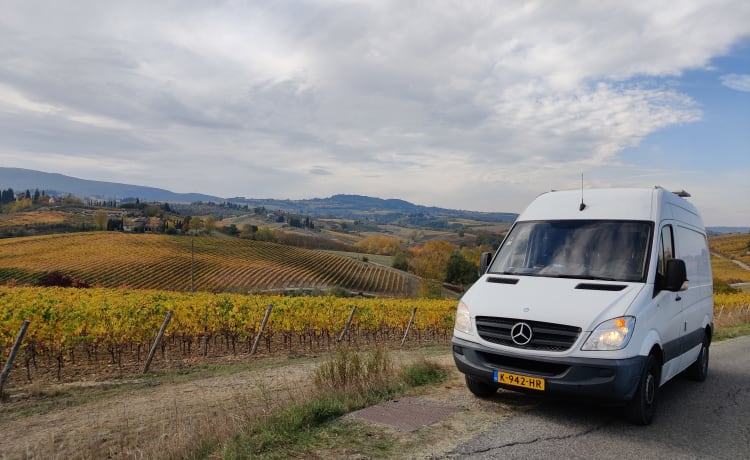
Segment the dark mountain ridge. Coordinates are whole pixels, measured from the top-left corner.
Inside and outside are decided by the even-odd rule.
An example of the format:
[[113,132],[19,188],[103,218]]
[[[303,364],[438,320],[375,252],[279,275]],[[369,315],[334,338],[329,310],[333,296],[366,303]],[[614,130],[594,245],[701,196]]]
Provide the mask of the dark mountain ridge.
[[33,191],[37,189],[62,195],[70,194],[85,199],[90,198],[108,200],[140,199],[145,201],[178,202],[184,202],[222,200],[222,198],[198,193],[177,193],[158,188],[75,178],[61,174],[44,172],[20,168],[12,168],[0,167],[0,188],[4,189],[11,188],[17,193],[28,189]]

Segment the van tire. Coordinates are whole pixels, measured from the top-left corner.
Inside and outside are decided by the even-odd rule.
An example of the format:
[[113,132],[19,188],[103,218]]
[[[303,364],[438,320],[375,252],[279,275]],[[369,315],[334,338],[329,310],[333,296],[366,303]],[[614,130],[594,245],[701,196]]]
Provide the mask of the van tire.
[[688,377],[695,381],[704,382],[708,374],[709,350],[710,343],[708,333],[704,337],[699,355],[695,362],[688,368],[687,373]]
[[652,354],[647,358],[644,370],[639,381],[637,390],[633,399],[626,404],[624,412],[625,418],[634,424],[643,425],[648,425],[652,422],[655,411],[659,389],[660,375],[660,364],[658,359]]
[[467,374],[465,377],[466,384],[469,390],[476,396],[482,398],[488,398],[493,396],[497,392],[498,386],[478,379],[474,377]]

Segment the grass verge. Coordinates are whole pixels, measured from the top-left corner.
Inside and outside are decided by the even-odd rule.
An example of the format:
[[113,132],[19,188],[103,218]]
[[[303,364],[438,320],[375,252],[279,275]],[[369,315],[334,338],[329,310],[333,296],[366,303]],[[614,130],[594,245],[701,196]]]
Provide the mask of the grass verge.
[[[361,455],[381,457],[387,456],[392,445],[381,433],[362,433],[369,428],[355,424],[338,423],[337,419],[347,413],[409,393],[417,387],[441,382],[447,378],[446,370],[425,359],[401,369],[394,369],[385,349],[379,348],[363,353],[348,351],[339,352],[333,359],[320,365],[314,374],[315,390],[311,394],[251,423],[245,431],[216,446],[212,453],[203,448],[191,453],[192,458],[218,457],[231,459],[240,458],[291,458],[304,456],[312,450],[335,451],[356,449],[360,446],[368,452],[356,451]],[[363,436],[369,438],[366,447],[362,445]]]
[[723,311],[719,314],[714,316],[715,328],[713,339],[715,341],[719,341],[742,336],[750,335],[750,307],[742,307],[735,309],[731,309],[726,312]]
[[713,341],[720,341],[738,337],[742,336],[746,336],[750,335],[750,322],[745,323],[741,323],[727,326],[717,327],[713,337]]

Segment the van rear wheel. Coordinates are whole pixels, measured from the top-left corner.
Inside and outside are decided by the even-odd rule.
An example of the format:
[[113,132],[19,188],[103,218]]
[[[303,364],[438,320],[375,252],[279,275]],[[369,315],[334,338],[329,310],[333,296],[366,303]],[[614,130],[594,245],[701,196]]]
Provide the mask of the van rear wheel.
[[476,396],[482,398],[488,398],[492,396],[497,392],[498,386],[478,379],[470,375],[466,374],[465,377],[466,384],[469,390]]
[[710,340],[708,334],[705,334],[699,355],[695,362],[687,369],[687,375],[692,379],[699,382],[704,382],[708,374],[709,350]]
[[648,356],[645,367],[640,379],[636,393],[633,399],[626,404],[624,413],[626,418],[633,423],[640,425],[649,425],[653,419],[656,407],[660,378],[660,364],[657,358],[652,354]]

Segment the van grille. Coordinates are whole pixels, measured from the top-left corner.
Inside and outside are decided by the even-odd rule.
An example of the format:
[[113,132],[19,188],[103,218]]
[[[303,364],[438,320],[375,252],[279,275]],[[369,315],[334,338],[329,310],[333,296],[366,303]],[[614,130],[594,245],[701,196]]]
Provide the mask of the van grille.
[[477,352],[480,358],[494,367],[507,371],[525,373],[547,377],[557,376],[567,371],[571,367],[565,364],[513,357],[484,352]]
[[[476,318],[476,325],[479,336],[486,341],[501,345],[518,348],[546,351],[564,351],[569,349],[576,341],[581,331],[579,327],[534,321],[530,321],[510,318],[504,318],[480,316]],[[511,330],[517,323],[526,323],[531,327],[532,335],[531,340],[526,345],[519,345],[511,339]]]

